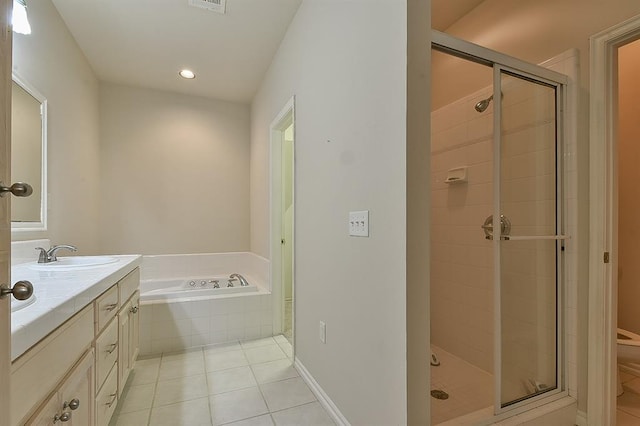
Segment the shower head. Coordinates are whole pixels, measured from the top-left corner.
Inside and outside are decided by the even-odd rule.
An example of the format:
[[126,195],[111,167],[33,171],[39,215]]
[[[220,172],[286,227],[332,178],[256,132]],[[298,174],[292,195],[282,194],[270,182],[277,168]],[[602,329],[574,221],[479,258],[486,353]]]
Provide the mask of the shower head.
[[489,98],[479,101],[475,106],[475,110],[480,113],[484,112],[488,107],[490,103],[493,99],[493,95],[492,94]]

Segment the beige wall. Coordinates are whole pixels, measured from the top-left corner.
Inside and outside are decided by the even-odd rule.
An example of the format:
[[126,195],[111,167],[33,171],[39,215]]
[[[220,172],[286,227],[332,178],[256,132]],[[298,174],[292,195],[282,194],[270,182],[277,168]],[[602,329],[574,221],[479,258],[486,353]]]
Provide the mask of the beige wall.
[[[398,425],[407,423],[405,274],[406,84],[406,3],[398,0],[379,1],[375,8],[367,1],[341,1],[307,0],[302,3],[252,105],[251,177],[252,251],[269,257],[269,125],[294,94],[296,102],[296,194],[295,288],[296,306],[296,355],[353,425]],[[348,211],[370,209],[370,238],[348,237]],[[322,345],[318,337],[319,321],[326,321],[327,343]]]
[[203,253],[245,251],[249,249],[249,107],[245,105],[159,91],[109,84],[100,84],[101,183],[100,226],[102,252],[109,253],[166,254],[171,253]]
[[406,308],[407,396],[407,425],[424,425],[430,422],[430,408],[431,396],[424,391],[431,388],[429,361],[430,357],[430,305],[429,282],[430,262],[426,261],[430,256],[430,147],[431,75],[431,49],[424,47],[430,45],[431,39],[430,27],[431,13],[431,0],[407,0],[407,47],[406,182]]
[[31,232],[14,235],[14,239],[31,239],[41,237],[49,238],[53,244],[67,243],[76,245],[82,254],[92,254],[98,252],[98,237],[99,167],[98,82],[91,68],[50,0],[40,0],[29,3],[29,17],[33,33],[27,36],[14,33],[13,69],[21,78],[39,91],[48,101],[48,154],[49,230],[45,232]]
[[640,40],[619,48],[618,53],[618,109],[618,201],[618,225],[619,229],[618,238],[619,267],[618,278],[618,327],[640,334],[640,317],[638,313],[640,302],[640,187],[640,148],[639,144],[640,140],[640,85],[637,80],[640,75]]

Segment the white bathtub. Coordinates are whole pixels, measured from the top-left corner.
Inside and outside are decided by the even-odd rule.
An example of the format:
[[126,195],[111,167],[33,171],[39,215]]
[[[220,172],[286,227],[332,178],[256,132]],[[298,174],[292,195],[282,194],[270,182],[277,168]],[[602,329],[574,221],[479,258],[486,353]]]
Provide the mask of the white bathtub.
[[[226,253],[222,254],[199,254],[144,256],[141,269],[140,336],[140,355],[148,355],[200,346],[269,336],[273,336],[273,319],[272,300],[267,280],[269,267],[267,260],[251,253]],[[239,273],[249,282],[249,286],[240,286],[239,281],[233,281],[233,287],[228,287],[229,275],[233,273]],[[216,279],[220,288],[214,288]]]
[[246,278],[250,286],[240,286],[237,280],[230,281],[228,277],[224,276],[202,277],[178,279],[160,279],[141,281],[141,294],[140,298],[141,302],[163,301],[177,299],[184,300],[188,300],[208,298],[214,298],[218,296],[235,294],[240,293],[250,293],[259,291],[258,286],[252,282],[252,278]]

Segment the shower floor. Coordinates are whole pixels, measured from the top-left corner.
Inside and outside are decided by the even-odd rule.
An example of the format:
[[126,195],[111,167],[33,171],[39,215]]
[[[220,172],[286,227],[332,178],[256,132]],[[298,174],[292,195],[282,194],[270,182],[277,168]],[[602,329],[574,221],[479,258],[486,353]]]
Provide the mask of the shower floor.
[[[431,366],[431,389],[443,390],[449,394],[449,399],[441,400],[431,397],[431,424],[436,425],[461,425],[460,421],[459,417],[474,413],[472,423],[467,424],[475,424],[478,415],[485,419],[492,416],[494,379],[493,375],[434,345],[430,345],[440,362],[440,367]],[[448,424],[451,419],[457,420]]]

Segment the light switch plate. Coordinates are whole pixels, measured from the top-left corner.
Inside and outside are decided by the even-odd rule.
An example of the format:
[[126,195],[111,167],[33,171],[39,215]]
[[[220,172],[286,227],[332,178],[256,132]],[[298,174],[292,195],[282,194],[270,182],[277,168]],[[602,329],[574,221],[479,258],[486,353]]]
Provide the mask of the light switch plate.
[[369,210],[365,211],[357,211],[349,213],[349,236],[369,237]]

